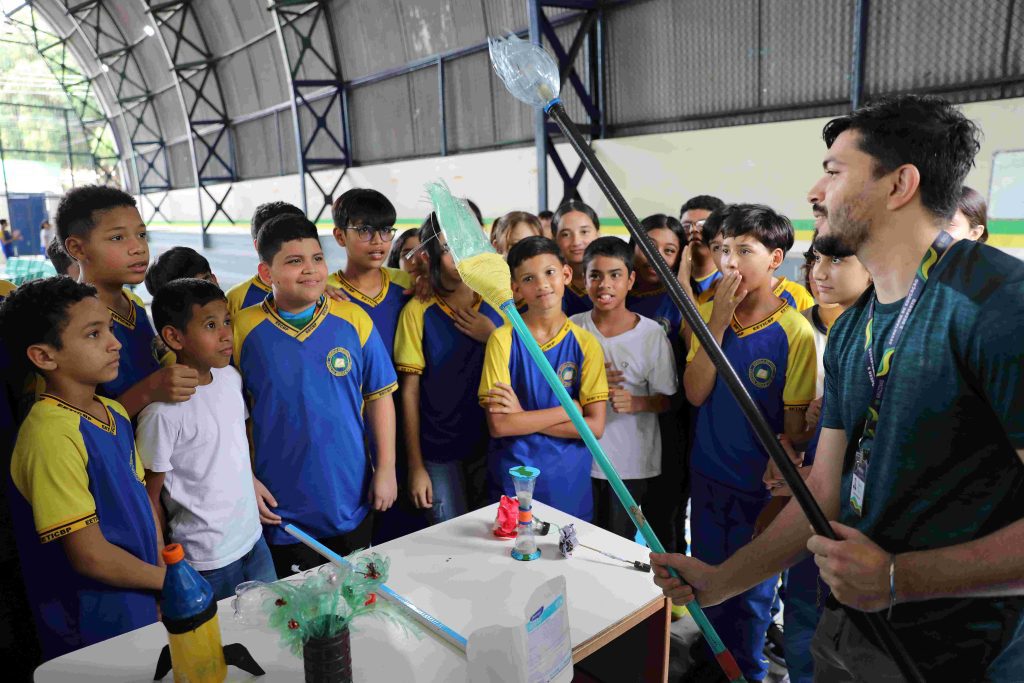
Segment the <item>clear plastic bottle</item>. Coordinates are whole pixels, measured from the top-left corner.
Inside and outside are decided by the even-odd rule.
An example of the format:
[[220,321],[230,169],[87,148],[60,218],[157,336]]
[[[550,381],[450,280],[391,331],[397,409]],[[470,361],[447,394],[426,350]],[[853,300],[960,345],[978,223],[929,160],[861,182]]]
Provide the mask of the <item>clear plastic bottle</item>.
[[219,683],[225,680],[227,674],[217,613],[217,607],[210,584],[184,560],[184,552],[180,544],[170,544],[163,549],[162,554],[166,567],[166,574],[160,601],[163,622],[168,632],[172,669],[175,683]]

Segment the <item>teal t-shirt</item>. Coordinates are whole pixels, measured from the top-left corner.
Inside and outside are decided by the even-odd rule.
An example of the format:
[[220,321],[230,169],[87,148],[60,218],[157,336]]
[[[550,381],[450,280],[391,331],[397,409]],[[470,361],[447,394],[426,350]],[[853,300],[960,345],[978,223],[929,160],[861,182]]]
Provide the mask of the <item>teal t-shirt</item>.
[[[954,245],[934,268],[894,355],[869,464],[862,517],[853,510],[850,501],[853,461],[851,448],[844,465],[841,493],[841,522],[858,528],[887,551],[895,553],[939,548],[978,539],[1024,517],[1024,467],[1014,450],[1024,448],[1024,343],[1024,263],[987,245],[964,241]],[[897,605],[891,620],[925,675],[941,672],[944,680],[979,680],[1021,620],[1024,598],[991,598],[983,599],[947,599]],[[865,359],[867,305],[874,293],[870,289],[831,329],[824,359],[825,373],[824,428],[843,429],[850,441],[857,437],[872,392]],[[878,359],[903,303],[876,304],[872,338]]]

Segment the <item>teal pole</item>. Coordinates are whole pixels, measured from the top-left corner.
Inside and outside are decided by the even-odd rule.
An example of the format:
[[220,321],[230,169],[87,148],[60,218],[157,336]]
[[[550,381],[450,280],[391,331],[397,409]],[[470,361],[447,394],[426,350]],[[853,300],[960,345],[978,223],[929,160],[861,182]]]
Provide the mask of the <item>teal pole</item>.
[[[642,514],[638,505],[628,490],[587,423],[557,376],[555,371],[527,327],[513,301],[509,300],[500,307],[563,407],[624,507],[649,546],[654,552],[664,553],[665,549]],[[741,671],[696,600],[686,604],[687,609],[715,654],[716,659],[732,683],[746,683]]]

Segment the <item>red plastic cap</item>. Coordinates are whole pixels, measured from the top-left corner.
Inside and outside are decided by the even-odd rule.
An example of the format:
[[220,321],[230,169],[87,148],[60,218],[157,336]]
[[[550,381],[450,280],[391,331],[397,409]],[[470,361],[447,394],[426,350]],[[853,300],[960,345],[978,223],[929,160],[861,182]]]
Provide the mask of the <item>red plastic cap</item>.
[[165,546],[162,551],[162,556],[165,564],[169,565],[177,563],[184,559],[184,552],[182,546],[176,542]]

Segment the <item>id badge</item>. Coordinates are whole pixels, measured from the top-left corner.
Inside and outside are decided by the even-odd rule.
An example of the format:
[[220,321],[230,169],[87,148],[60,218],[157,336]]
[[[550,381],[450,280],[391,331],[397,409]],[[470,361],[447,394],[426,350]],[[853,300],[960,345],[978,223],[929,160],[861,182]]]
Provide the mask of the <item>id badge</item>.
[[850,502],[851,506],[858,516],[863,516],[863,506],[867,476],[868,462],[867,454],[863,448],[859,447],[856,452],[850,495]]

